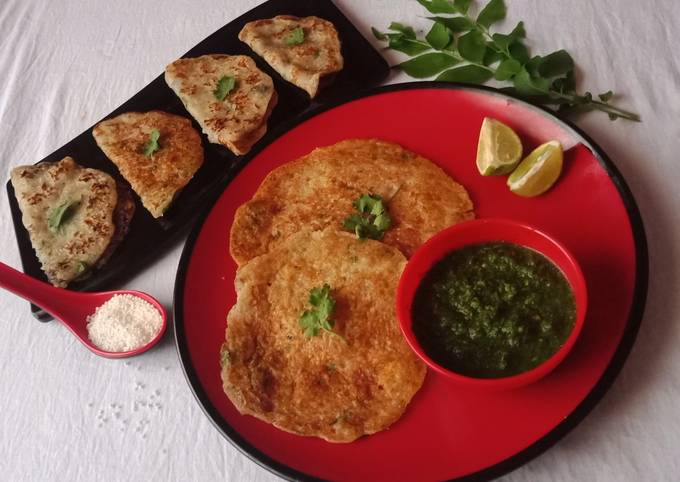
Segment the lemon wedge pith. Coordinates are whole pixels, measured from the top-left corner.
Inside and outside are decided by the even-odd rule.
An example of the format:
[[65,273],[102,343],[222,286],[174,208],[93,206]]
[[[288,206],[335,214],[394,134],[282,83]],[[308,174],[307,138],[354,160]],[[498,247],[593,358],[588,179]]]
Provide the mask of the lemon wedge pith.
[[539,146],[530,153],[526,158],[521,161],[517,167],[508,178],[507,183],[511,191],[521,196],[528,197],[538,196],[548,190],[557,180],[561,172],[563,163],[563,153],[561,145],[558,141],[552,140]]
[[479,172],[484,176],[508,174],[515,168],[521,159],[522,153],[522,144],[517,134],[507,125],[493,118],[485,117],[482,124],[479,137],[476,162]]

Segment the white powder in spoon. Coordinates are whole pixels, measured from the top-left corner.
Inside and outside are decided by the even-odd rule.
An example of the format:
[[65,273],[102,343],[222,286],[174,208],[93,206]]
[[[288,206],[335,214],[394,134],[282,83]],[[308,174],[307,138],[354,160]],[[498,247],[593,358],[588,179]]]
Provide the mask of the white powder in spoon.
[[162,327],[162,316],[154,306],[142,298],[128,294],[119,294],[114,296],[96,309],[94,313],[87,318],[87,329],[89,338],[98,348],[111,352],[122,352],[137,349],[150,341],[158,334]]

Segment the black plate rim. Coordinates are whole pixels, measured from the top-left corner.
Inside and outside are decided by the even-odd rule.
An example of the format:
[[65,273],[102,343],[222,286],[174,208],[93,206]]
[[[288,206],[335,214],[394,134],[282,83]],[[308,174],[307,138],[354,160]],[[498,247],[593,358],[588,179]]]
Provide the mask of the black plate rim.
[[[255,158],[264,148],[296,126],[317,115],[346,103],[368,97],[403,90],[444,89],[479,91],[510,99],[551,118],[555,122],[578,136],[583,144],[589,149],[605,170],[617,189],[626,209],[635,244],[636,263],[635,283],[629,317],[621,339],[617,348],[602,376],[578,406],[561,422],[545,435],[526,448],[500,462],[476,472],[452,480],[468,482],[488,481],[506,474],[533,460],[554,445],[581,422],[594,408],[611,386],[621,370],[633,346],[643,318],[648,286],[648,256],[646,236],[640,212],[631,191],[620,172],[601,147],[590,137],[570,121],[557,117],[553,111],[489,86],[475,86],[467,84],[431,81],[422,81],[387,85],[366,90],[305,112],[299,116],[281,124],[249,159]],[[210,402],[200,383],[192,365],[184,332],[183,295],[187,271],[195,243],[212,208],[205,209],[189,234],[179,262],[173,298],[174,335],[181,366],[186,379],[198,403],[217,430],[243,454],[262,467],[286,480],[316,481],[321,480],[275,460],[249,443],[221,417],[218,411]],[[224,189],[238,174],[244,163],[225,184]]]

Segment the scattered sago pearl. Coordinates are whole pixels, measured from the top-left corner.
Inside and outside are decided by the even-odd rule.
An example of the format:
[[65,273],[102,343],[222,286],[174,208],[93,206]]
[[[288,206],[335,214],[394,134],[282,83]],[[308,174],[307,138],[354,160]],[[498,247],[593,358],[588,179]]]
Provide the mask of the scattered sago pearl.
[[121,352],[133,350],[141,347],[156,337],[162,327],[162,317],[159,311],[148,302],[137,296],[126,294],[115,295],[102,305],[97,308],[93,314],[88,317],[87,331],[89,339],[99,348],[110,352]]

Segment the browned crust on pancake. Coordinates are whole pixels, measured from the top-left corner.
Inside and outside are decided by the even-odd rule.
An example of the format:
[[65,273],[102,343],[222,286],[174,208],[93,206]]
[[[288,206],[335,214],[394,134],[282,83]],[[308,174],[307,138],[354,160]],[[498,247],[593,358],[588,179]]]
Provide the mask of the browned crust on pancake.
[[[342,69],[344,65],[339,36],[333,24],[327,20],[314,16],[301,18],[289,15],[282,15],[269,19],[263,19],[250,22],[245,25],[239,34],[239,38],[264,59],[286,80],[303,89],[313,98],[317,95],[320,86],[328,84],[331,77]],[[305,34],[305,40],[300,45],[286,45],[285,40],[293,29],[302,28]]]
[[[271,77],[257,68],[255,62],[249,56],[239,55],[212,54],[193,58],[178,59],[166,67],[165,80],[181,100],[187,109],[200,125],[210,142],[222,144],[238,155],[246,154],[252,147],[266,132],[268,119],[278,99]],[[231,76],[236,80],[234,88],[222,102],[214,97],[213,92],[219,80],[222,76]]]
[[[401,417],[411,399],[422,384],[426,369],[408,347],[400,331],[395,314],[395,296],[398,280],[405,263],[403,255],[394,248],[372,240],[358,241],[351,234],[329,230],[315,232],[299,232],[268,254],[254,259],[238,270],[236,279],[237,301],[229,313],[223,356],[222,380],[225,392],[240,412],[254,416],[296,434],[320,437],[331,442],[350,442],[363,435],[386,429]],[[329,283],[336,303],[334,330],[346,340],[325,332],[311,338],[306,337],[299,325],[299,315],[307,309],[310,288]]]
[[262,183],[251,200],[237,209],[230,233],[230,253],[239,265],[274,248],[291,235],[303,228],[317,230],[329,227],[341,228],[343,220],[354,212],[352,202],[363,193],[377,194],[385,199],[393,222],[382,241],[399,249],[405,256],[410,257],[415,249],[435,233],[449,226],[474,217],[473,205],[465,189],[432,162],[393,143],[377,140],[354,139],[342,141],[334,145],[315,149],[309,154],[271,171]]
[[[205,160],[200,135],[193,127],[190,120],[183,117],[159,111],[144,112],[129,112],[99,123],[93,130],[93,135],[98,145],[106,155],[118,168],[121,173],[140,197],[145,208],[156,218],[161,217],[184,186],[188,183]],[[143,154],[144,147],[154,129],[158,130],[160,134],[159,144],[161,148],[149,156]]]
[[117,203],[113,213],[113,220],[115,227],[114,233],[110,242],[105,251],[95,265],[96,268],[100,268],[105,265],[128,233],[130,224],[134,215],[136,207],[133,196],[129,188],[121,182],[116,181],[117,195]]
[[[115,182],[111,176],[99,170],[81,167],[69,156],[58,162],[16,167],[12,170],[11,177],[17,201],[22,212],[22,221],[27,230],[36,254],[49,281],[55,286],[64,287],[82,274],[82,265],[87,268],[97,265],[113,242],[117,231],[114,216],[119,200]],[[50,212],[65,202],[74,203],[72,218],[56,231],[49,229]],[[119,228],[126,230],[126,225]]]

